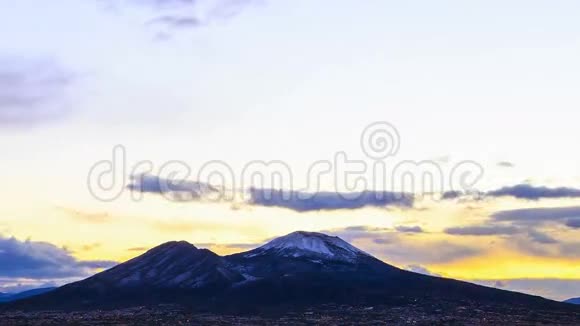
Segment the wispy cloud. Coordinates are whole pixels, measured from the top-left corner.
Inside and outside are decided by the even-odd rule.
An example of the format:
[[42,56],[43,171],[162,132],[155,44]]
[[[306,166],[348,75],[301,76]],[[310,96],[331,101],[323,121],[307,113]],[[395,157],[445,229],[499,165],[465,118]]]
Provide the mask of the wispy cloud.
[[580,218],[580,207],[576,206],[577,207],[563,207],[541,208],[536,208],[522,209],[499,211],[492,214],[492,218],[497,221],[509,221],[527,224],[542,224],[548,222],[555,222],[564,221],[572,219]]
[[26,59],[18,57],[0,57],[0,125],[17,126],[27,126],[64,117],[68,112],[67,99],[67,90],[74,79],[73,74],[51,59],[41,58]]
[[535,186],[527,184],[520,184],[518,185],[505,187],[492,191],[486,193],[487,196],[498,197],[511,196],[519,199],[536,200],[547,198],[571,198],[580,197],[580,189],[564,187],[552,188],[541,186]]
[[471,226],[451,227],[444,230],[445,233],[452,235],[463,235],[480,236],[503,235],[512,235],[518,233],[518,229],[514,226],[494,225],[473,225]]
[[449,191],[441,193],[441,199],[463,199],[480,200],[485,198],[504,197],[512,197],[517,199],[528,200],[554,199],[565,198],[576,198],[580,197],[580,189],[567,187],[556,187],[552,188],[543,186],[536,186],[528,184],[517,184],[519,185],[508,186],[485,192],[467,194],[459,191]]
[[112,7],[123,10],[145,10],[148,12],[145,25],[156,27],[158,32],[169,33],[178,30],[197,28],[209,25],[215,22],[228,20],[238,15],[247,8],[261,2],[257,0],[132,0],[121,3],[108,3]]
[[554,244],[558,243],[558,241],[549,235],[545,233],[537,231],[532,229],[528,231],[528,237],[534,242],[542,244]]
[[404,233],[420,233],[424,232],[422,228],[419,226],[396,226],[395,229],[396,231]]
[[511,168],[515,167],[515,164],[511,162],[507,161],[501,161],[497,163],[497,166],[505,168]]
[[79,221],[89,223],[99,224],[111,222],[114,218],[110,214],[105,212],[93,213],[86,212],[74,209],[63,207],[57,207],[57,209],[64,212],[73,218]]
[[142,252],[146,251],[150,249],[149,247],[134,247],[126,249],[129,251],[133,251]]
[[389,263],[408,265],[418,265],[442,263],[446,263],[480,255],[485,251],[479,248],[455,243],[445,240],[439,240],[423,239],[419,242],[415,237],[420,235],[412,235],[391,229],[382,228],[362,227],[352,228],[326,230],[321,232],[338,236],[347,241],[362,245],[366,251],[384,260]]

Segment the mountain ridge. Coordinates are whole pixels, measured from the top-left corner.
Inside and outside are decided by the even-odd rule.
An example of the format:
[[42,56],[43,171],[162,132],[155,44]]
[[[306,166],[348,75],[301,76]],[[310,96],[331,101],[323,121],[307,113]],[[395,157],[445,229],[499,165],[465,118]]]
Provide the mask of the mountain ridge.
[[571,298],[563,302],[573,304],[580,305],[580,297],[576,297],[578,298]]
[[0,292],[0,303],[5,302],[9,302],[18,300],[38,295],[49,292],[57,288],[55,287],[45,287],[43,288],[37,288],[18,292],[12,293],[6,293]]
[[486,287],[465,282],[419,274],[397,268],[370,255],[339,238],[316,232],[297,231],[275,239],[255,249],[231,255],[220,256],[207,249],[200,249],[186,241],[170,241],[153,248],[143,254],[84,280],[65,285],[51,292],[5,305],[3,309],[18,309],[29,310],[42,309],[75,310],[110,309],[120,307],[174,303],[186,305],[199,310],[249,310],[272,306],[287,306],[292,307],[330,303],[367,304],[399,304],[416,302],[420,300],[448,301],[457,304],[467,301],[508,304],[557,309],[570,309],[574,306],[529,295]]

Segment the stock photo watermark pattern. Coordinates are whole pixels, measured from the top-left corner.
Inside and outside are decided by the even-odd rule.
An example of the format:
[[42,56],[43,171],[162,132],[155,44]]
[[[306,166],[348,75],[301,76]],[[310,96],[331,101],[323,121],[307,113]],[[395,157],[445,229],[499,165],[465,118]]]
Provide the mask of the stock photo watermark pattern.
[[[446,193],[456,193],[467,194],[478,193],[477,184],[484,174],[484,168],[475,161],[465,160],[443,167],[441,162],[434,160],[395,160],[401,146],[400,133],[391,123],[381,121],[368,124],[360,134],[360,148],[363,156],[356,159],[349,157],[345,151],[337,151],[331,159],[313,161],[309,166],[305,175],[301,175],[307,186],[296,189],[295,182],[297,175],[290,165],[280,160],[254,160],[245,163],[242,170],[237,173],[227,161],[214,160],[205,162],[195,172],[187,162],[172,160],[157,165],[150,161],[140,161],[128,167],[128,149],[121,145],[114,146],[110,159],[102,160],[91,166],[87,178],[88,191],[96,200],[108,202],[116,200],[127,191],[131,192],[131,200],[140,201],[145,193],[155,193],[173,201],[186,201],[201,200],[209,202],[258,202],[264,205],[282,206],[289,205],[298,210],[307,209],[320,203],[317,198],[324,198],[326,202],[338,202],[348,207],[370,202],[377,206],[393,204],[409,207],[414,199],[428,197],[437,199]],[[330,181],[323,185],[322,178]],[[320,208],[325,209],[324,203]]]

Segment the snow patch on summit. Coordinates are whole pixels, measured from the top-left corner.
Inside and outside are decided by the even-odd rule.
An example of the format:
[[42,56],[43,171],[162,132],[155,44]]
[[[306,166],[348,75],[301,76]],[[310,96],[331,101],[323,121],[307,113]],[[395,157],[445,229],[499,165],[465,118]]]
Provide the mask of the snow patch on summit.
[[326,235],[321,233],[311,232],[297,231],[282,237],[277,238],[257,249],[271,251],[271,250],[282,251],[291,250],[294,257],[302,256],[302,252],[307,252],[335,258],[342,258],[347,257],[351,258],[357,255],[369,255],[339,238]]

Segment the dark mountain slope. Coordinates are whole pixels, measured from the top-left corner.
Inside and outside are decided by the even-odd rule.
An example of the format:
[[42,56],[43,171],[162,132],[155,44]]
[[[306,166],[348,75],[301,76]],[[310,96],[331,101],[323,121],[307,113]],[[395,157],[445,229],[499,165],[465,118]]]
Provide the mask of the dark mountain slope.
[[196,310],[235,311],[255,311],[278,307],[292,308],[329,303],[393,305],[420,303],[427,306],[443,303],[460,306],[465,303],[476,303],[525,307],[531,309],[551,309],[559,311],[577,311],[578,307],[533,296],[485,287],[469,283],[408,272],[387,264],[356,248],[339,238],[311,232],[296,232],[276,239],[254,250],[229,256],[221,257],[206,249],[198,249],[186,242],[170,242],[154,248],[142,255],[85,280],[67,285],[49,293],[5,305],[3,309],[64,309],[68,310],[85,309],[114,308],[165,303],[178,303]]

